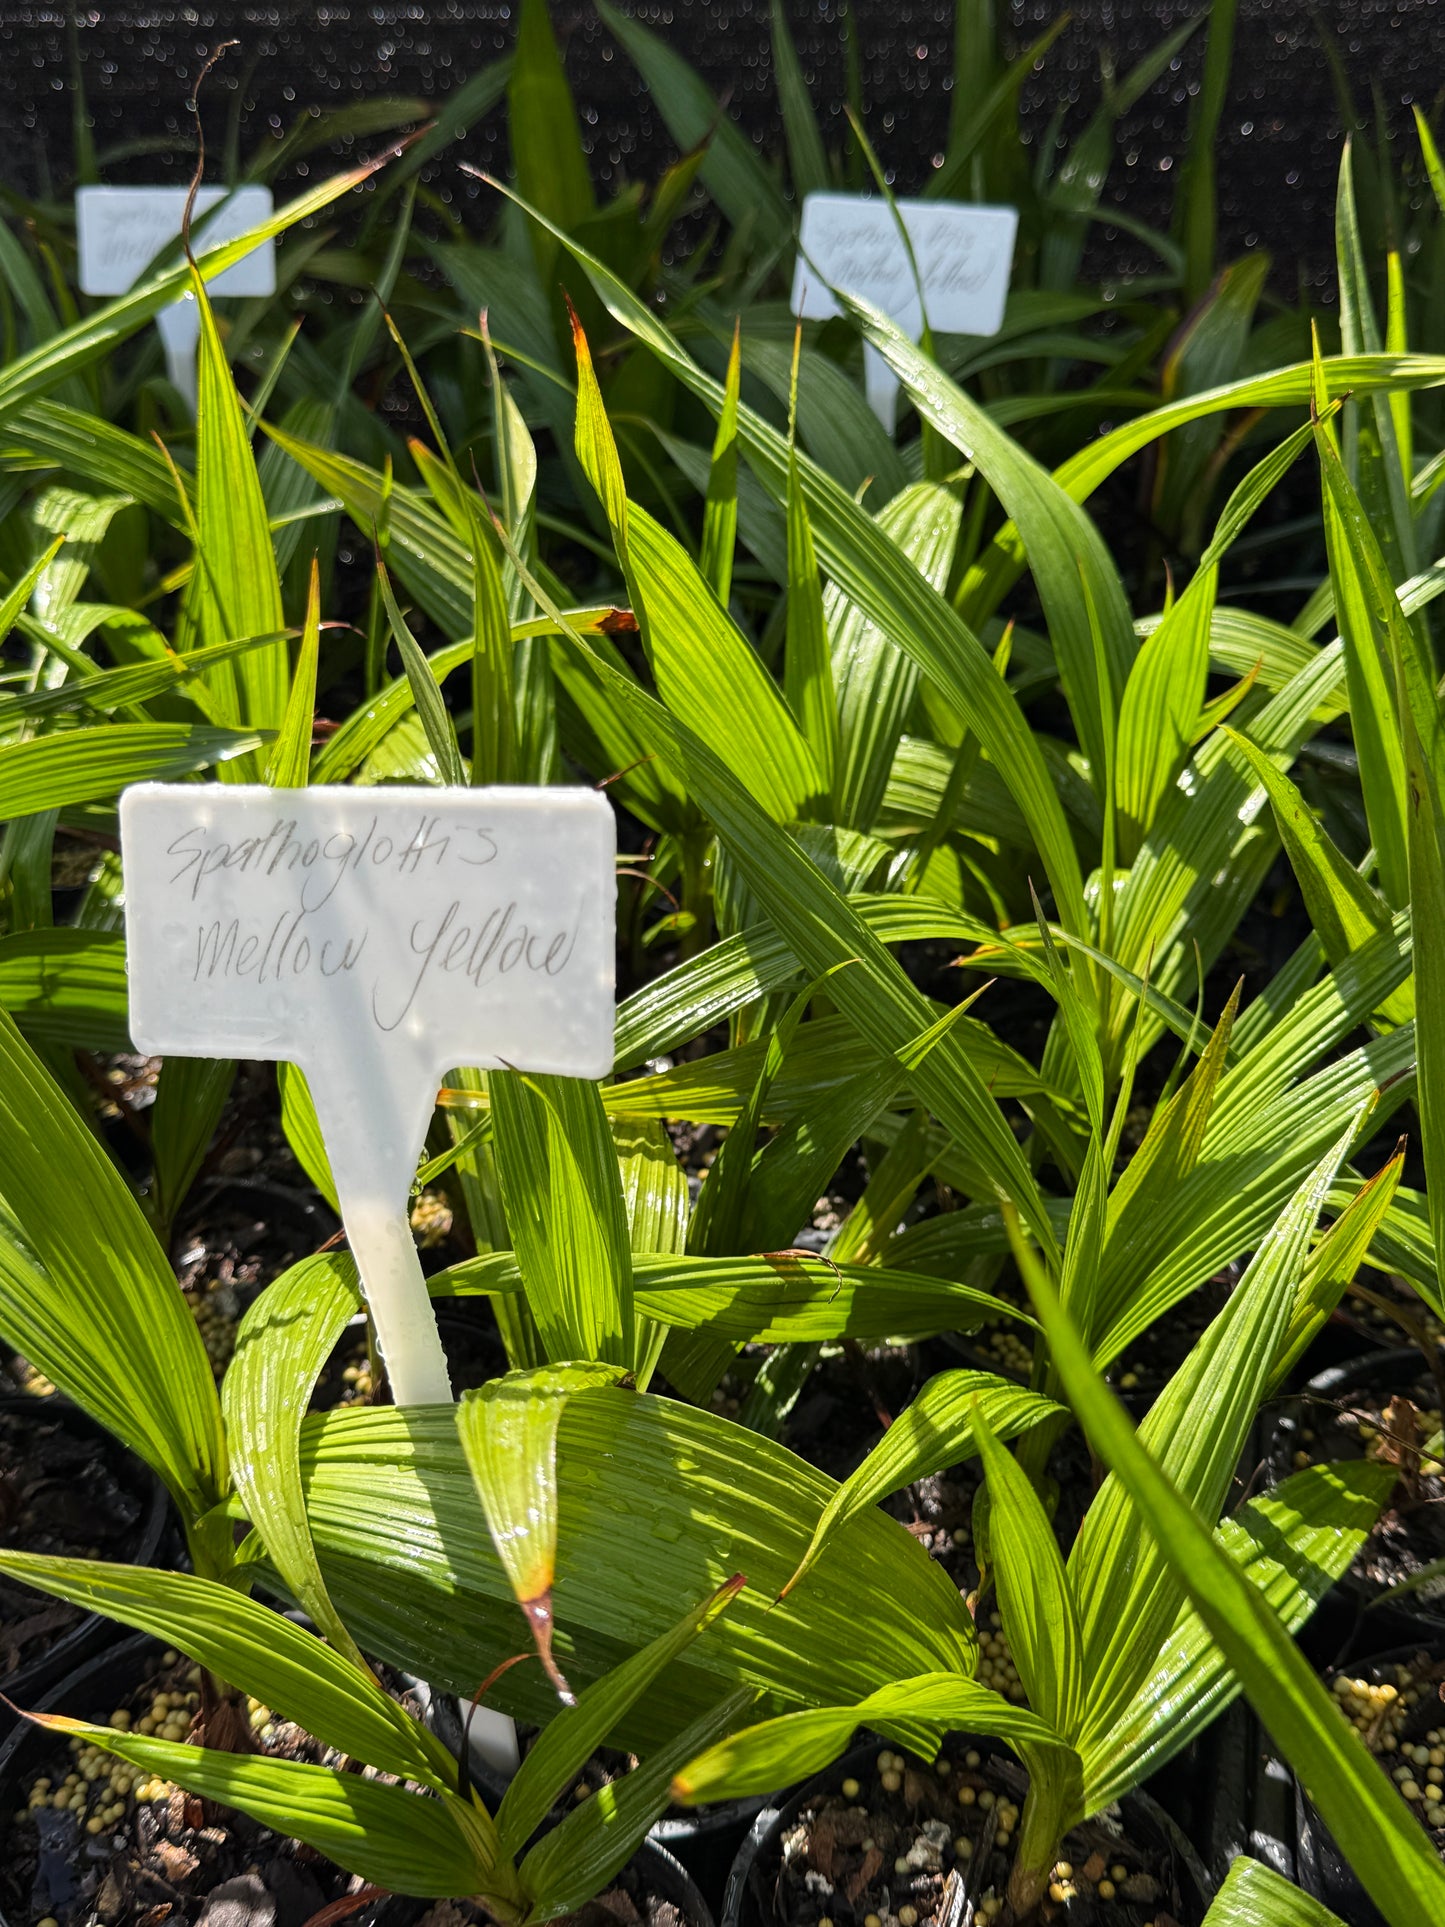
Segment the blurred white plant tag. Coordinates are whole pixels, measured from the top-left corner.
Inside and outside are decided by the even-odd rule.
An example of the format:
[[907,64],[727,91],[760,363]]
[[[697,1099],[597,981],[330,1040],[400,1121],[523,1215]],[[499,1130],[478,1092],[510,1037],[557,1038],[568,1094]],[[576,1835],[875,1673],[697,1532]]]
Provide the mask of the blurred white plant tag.
[[[832,290],[857,295],[884,311],[915,341],[922,336],[925,311],[929,326],[937,331],[984,336],[996,334],[1002,325],[1018,223],[1017,209],[926,200],[895,201],[917,263],[916,277],[892,210],[884,200],[844,194],[814,193],[805,197],[792,293],[792,311],[801,318],[828,319],[842,312]],[[891,432],[899,383],[873,347],[865,346],[865,381],[870,404]]]
[[[593,791],[540,788],[459,789],[327,786],[297,790],[187,783],[134,785],[120,802],[131,1029],[137,1048],[149,1053],[287,1060],[302,1067],[312,1091],[340,1201],[398,1403],[450,1396],[408,1224],[408,1196],[443,1073],[459,1064],[597,1078],[612,1070],[614,1017],[615,821],[609,803]],[[392,1292],[387,1280],[415,1272],[415,1289]]]
[[[87,186],[76,191],[76,219],[81,291],[92,296],[115,296],[127,292],[147,273],[163,250],[180,237],[188,188]],[[233,190],[213,186],[198,190],[193,217],[192,247],[195,252],[241,236],[271,218],[274,203],[270,188],[250,184]],[[194,297],[187,293],[155,317],[166,352],[168,374],[194,410],[196,348],[199,335],[199,317]],[[243,296],[270,295],[276,286],[274,240],[266,240],[207,284],[212,294]]]

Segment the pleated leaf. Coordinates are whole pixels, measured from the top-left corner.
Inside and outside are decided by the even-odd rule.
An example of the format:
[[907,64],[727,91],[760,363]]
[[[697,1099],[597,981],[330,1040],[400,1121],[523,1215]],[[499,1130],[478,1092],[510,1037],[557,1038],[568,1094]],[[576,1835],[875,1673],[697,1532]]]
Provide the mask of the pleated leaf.
[[384,1690],[371,1673],[292,1621],[232,1586],[192,1575],[92,1560],[51,1558],[14,1551],[0,1554],[0,1568],[19,1581],[148,1633],[302,1726],[319,1740],[377,1769],[444,1791],[455,1787],[456,1763],[438,1739]]
[[325,1253],[305,1259],[272,1282],[249,1307],[238,1328],[235,1349],[224,1378],[222,1396],[233,1478],[244,1507],[288,1589],[339,1653],[362,1665],[362,1656],[329,1600],[312,1542],[300,1472],[299,1441],[301,1422],[328,1357],[361,1304],[355,1264],[347,1254]]
[[[198,361],[196,543],[202,641],[213,645],[235,636],[256,636],[281,630],[284,624],[279,574],[248,427],[200,274],[192,273],[192,294],[200,310]],[[256,729],[276,730],[283,720],[288,695],[288,667],[285,646],[279,643],[253,650],[208,672],[214,690],[236,724]]]
[[972,1429],[987,1483],[989,1509],[988,1551],[1004,1627],[1030,1705],[1064,1740],[1077,1740],[1085,1702],[1082,1635],[1075,1600],[1049,1517],[1027,1476],[996,1437],[984,1416],[982,1399],[975,1398]]
[[0,1330],[36,1367],[154,1468],[170,1488],[188,1525],[224,1497],[229,1485],[221,1415],[209,1359],[164,1252],[111,1158],[7,1018],[0,1013],[0,1078],[7,1097],[0,1109],[0,1193],[23,1243],[0,1230]]
[[1242,1855],[1233,1860],[1225,1879],[1205,1916],[1204,1927],[1344,1927],[1338,1916],[1277,1872],[1258,1861]]
[[55,732],[0,747],[0,820],[83,803],[112,801],[129,784],[150,781],[171,781],[249,755],[264,739],[256,732],[183,723],[131,723],[122,728],[105,725]]
[[290,1760],[241,1755],[170,1742],[52,1714],[30,1716],[52,1733],[78,1738],[200,1796],[237,1809],[284,1837],[304,1841],[365,1881],[395,1892],[422,1897],[459,1898],[482,1893],[505,1921],[520,1917],[512,1868],[495,1856],[494,1831],[475,1806],[454,1796],[428,1797],[354,1774]]
[[833,1494],[818,1521],[802,1561],[787,1582],[785,1594],[799,1586],[820,1555],[827,1541],[847,1520],[910,1483],[963,1461],[979,1449],[977,1421],[980,1413],[997,1438],[1010,1439],[1042,1423],[1061,1424],[1066,1416],[1064,1409],[1040,1394],[1023,1389],[1011,1381],[974,1370],[938,1373],[927,1382],[853,1474]]
[[552,1361],[601,1360],[631,1370],[635,1365],[630,1244],[613,1139],[595,1085],[589,1081],[494,1072],[488,1079],[494,1118],[494,1146],[504,1206],[530,1304]]
[[1050,1337],[1053,1359],[1092,1444],[1132,1496],[1138,1515],[1241,1680],[1244,1690],[1391,1927],[1412,1927],[1445,1911],[1445,1869],[1419,1822],[1348,1722],[1263,1596],[1212,1537],[1194,1504],[1181,1494],[1132,1428],[1124,1412],[1097,1376],[1079,1337],[1062,1313],[1042,1268],[1026,1263],[1030,1291]]
[[1049,1769],[1078,1775],[1078,1761],[1072,1750],[1039,1715],[1010,1704],[994,1691],[959,1675],[935,1674],[896,1681],[852,1705],[833,1705],[781,1716],[733,1735],[691,1761],[673,1780],[673,1798],[686,1806],[765,1793],[817,1774],[845,1750],[854,1731],[861,1726],[916,1746],[919,1732],[930,1734],[935,1746],[952,1730],[1001,1737],[1024,1758],[1052,1755]]
[[[1355,1134],[1353,1125],[1324,1155],[1261,1243],[1240,1284],[1154,1404],[1140,1436],[1203,1518],[1217,1519],[1289,1322],[1310,1239],[1328,1192]],[[1080,1746],[1088,1748],[1112,1727],[1150,1670],[1184,1598],[1179,1576],[1160,1547],[1147,1537],[1134,1489],[1115,1477],[1104,1483],[1086,1515],[1068,1559],[1069,1578],[1080,1608],[1088,1689]],[[1120,1545],[1138,1547],[1132,1561],[1119,1560]]]
[[[1246,1503],[1219,1525],[1214,1539],[1265,1598],[1289,1633],[1298,1632],[1365,1543],[1392,1488],[1392,1468],[1362,1461],[1312,1466]],[[1086,1798],[1091,1812],[1118,1798],[1178,1753],[1238,1696],[1241,1684],[1193,1604],[1186,1601],[1150,1675],[1113,1728],[1084,1753]]]
[[[649,1394],[584,1393],[567,1400],[556,1438],[558,1539],[565,1552],[553,1590],[556,1651],[577,1691],[672,1626],[701,1599],[743,1571],[750,1583],[726,1615],[678,1664],[675,1696],[666,1704],[638,1703],[632,1731],[656,1736],[675,1714],[688,1718],[733,1685],[760,1686],[790,1704],[831,1703],[920,1671],[972,1671],[977,1637],[959,1594],[903,1527],[880,1512],[866,1510],[843,1524],[796,1595],[771,1603],[801,1558],[834,1484],[787,1450],[717,1415]],[[469,1698],[498,1663],[519,1650],[514,1594],[483,1518],[451,1411],[381,1409],[315,1415],[302,1422],[302,1474],[313,1532],[331,1596],[362,1647]],[[538,1667],[520,1664],[497,1681],[488,1701],[544,1721],[556,1713],[557,1698]]]
[[535,1640],[537,1652],[564,1705],[575,1705],[575,1698],[552,1653],[552,1592],[557,1558],[557,1499],[556,1436],[566,1402],[578,1392],[617,1386],[623,1375],[617,1366],[581,1363],[508,1373],[465,1395],[456,1409],[458,1431],[495,1546]]
[[315,708],[320,635],[320,579],[318,562],[314,555],[308,585],[307,605],[297,661],[281,725],[267,763],[266,781],[274,787],[305,787],[308,782]]

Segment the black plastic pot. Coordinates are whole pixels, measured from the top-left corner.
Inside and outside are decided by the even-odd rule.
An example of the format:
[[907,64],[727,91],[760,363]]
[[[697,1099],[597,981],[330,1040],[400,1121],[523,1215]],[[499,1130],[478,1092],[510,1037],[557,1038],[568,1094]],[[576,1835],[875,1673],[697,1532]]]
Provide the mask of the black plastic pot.
[[[143,1506],[130,1563],[140,1566],[156,1564],[169,1522],[169,1498],[157,1475],[101,1425],[59,1393],[42,1398],[19,1395],[0,1397],[0,1412],[18,1414],[44,1424],[58,1424],[75,1433],[101,1441],[115,1465],[124,1472],[123,1482]],[[0,1694],[21,1708],[27,1708],[54,1683],[71,1673],[85,1658],[113,1636],[113,1623],[93,1612],[84,1616],[42,1653],[0,1680]],[[0,1732],[9,1728],[15,1716],[0,1707]]]
[[731,1868],[749,1832],[769,1802],[762,1795],[747,1799],[720,1803],[685,1813],[676,1812],[663,1816],[652,1828],[647,1839],[676,1858],[696,1883],[707,1903],[715,1909],[721,1906]]
[[[1320,1670],[1341,1664],[1352,1653],[1387,1649],[1445,1637],[1445,1594],[1435,1602],[1419,1593],[1404,1594],[1398,1603],[1382,1601],[1379,1589],[1348,1570],[1327,1594],[1299,1636],[1301,1647]],[[1347,1404],[1366,1392],[1408,1392],[1429,1369],[1417,1348],[1372,1349],[1348,1361],[1319,1371],[1274,1413],[1265,1438],[1264,1459],[1275,1482],[1289,1475],[1302,1429],[1316,1429],[1320,1408]]]
[[[1330,1908],[1349,1927],[1388,1927],[1388,1923],[1369,1897],[1298,1779],[1294,1782],[1297,1877],[1300,1887]],[[1350,1670],[1364,1674],[1383,1664],[1411,1661],[1423,1650],[1436,1660],[1445,1655],[1445,1630],[1436,1627],[1432,1645],[1412,1642],[1373,1654],[1368,1658],[1352,1662]]]
[[[850,1774],[861,1779],[871,1772],[879,1743],[875,1740],[857,1747],[775,1805],[766,1806],[757,1816],[733,1864],[726,1883],[720,1927],[775,1927],[771,1905],[763,1889],[761,1865],[809,1800],[840,1785]],[[1213,1882],[1196,1852],[1174,1820],[1150,1796],[1137,1792],[1125,1795],[1120,1804],[1126,1832],[1132,1840],[1163,1847],[1172,1862],[1182,1911],[1182,1927],[1199,1927],[1213,1894]],[[969,1742],[982,1753],[1011,1759],[1006,1750],[983,1737]]]

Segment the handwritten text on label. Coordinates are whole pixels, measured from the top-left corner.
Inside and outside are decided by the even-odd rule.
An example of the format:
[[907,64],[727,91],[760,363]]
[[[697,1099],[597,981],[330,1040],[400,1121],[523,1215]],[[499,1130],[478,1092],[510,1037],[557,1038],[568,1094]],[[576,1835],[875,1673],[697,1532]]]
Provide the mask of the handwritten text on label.
[[350,1062],[369,1031],[380,1049],[401,1030],[437,1073],[460,1062],[597,1076],[611,1068],[614,829],[609,805],[587,792],[346,789],[282,792],[237,786],[155,785],[129,790],[122,810],[133,1033],[142,1048],[314,1060],[335,1028],[337,1055]]
[[[161,251],[180,236],[187,191],[184,187],[90,187],[76,191],[76,215],[81,289],[89,295],[117,295],[128,291],[152,267]],[[230,192],[217,186],[198,191],[194,216],[193,247],[198,251],[242,235],[268,220],[274,209],[270,188],[249,185]],[[208,282],[212,295],[261,295],[275,292],[275,248],[268,240]]]
[[923,326],[917,287],[921,281],[928,322],[934,329],[950,332],[992,336],[1002,324],[1018,218],[1014,208],[913,200],[895,202],[907,230],[917,266],[917,280],[892,211],[884,201],[848,195],[811,194],[804,204],[791,306],[800,317],[824,319],[840,313],[832,288],[859,296],[883,310],[916,340]]

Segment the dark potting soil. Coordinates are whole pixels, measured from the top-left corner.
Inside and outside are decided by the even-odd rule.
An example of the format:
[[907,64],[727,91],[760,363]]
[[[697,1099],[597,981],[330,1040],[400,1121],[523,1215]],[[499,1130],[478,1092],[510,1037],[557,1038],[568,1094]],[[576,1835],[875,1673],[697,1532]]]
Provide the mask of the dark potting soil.
[[[132,1557],[150,1499],[121,1452],[89,1433],[48,1416],[39,1400],[33,1411],[0,1411],[0,1547],[39,1554],[124,1561]],[[0,1577],[0,1677],[34,1661],[85,1615],[83,1607],[45,1599],[23,1584]]]
[[[1357,1384],[1330,1401],[1307,1393],[1281,1416],[1271,1443],[1271,1469],[1277,1478],[1313,1462],[1369,1457],[1397,1467],[1398,1479],[1390,1499],[1351,1567],[1346,1582],[1362,1592],[1379,1593],[1417,1577],[1425,1567],[1445,1557],[1445,1451],[1438,1439],[1441,1427],[1440,1392],[1422,1360],[1419,1373],[1395,1390],[1386,1385]],[[1401,1604],[1438,1615],[1445,1613],[1445,1575],[1425,1582],[1401,1599]]]
[[[230,1809],[217,1807],[58,1735],[51,1750],[34,1753],[20,1790],[26,1805],[0,1819],[0,1909],[13,1925],[53,1917],[64,1927],[97,1920],[111,1927],[187,1927],[205,1916],[209,1902],[231,1901],[236,1921],[269,1919],[278,1927],[301,1927],[319,1908],[349,1891],[351,1877],[311,1849],[281,1837]],[[182,1701],[171,1716],[188,1725],[197,1695],[199,1671],[172,1653],[151,1666],[137,1688],[117,1693],[115,1709],[136,1724],[152,1716],[158,1694]],[[257,1707],[250,1721],[259,1749],[276,1757],[318,1762],[335,1759],[302,1731]],[[365,1927],[367,1913],[352,1916]]]
[[[882,1501],[882,1508],[903,1524],[971,1602],[981,1577],[973,1536],[973,1508],[983,1478],[977,1458],[917,1480]],[[1049,1461],[1049,1475],[1058,1490],[1053,1523],[1062,1548],[1067,1552],[1097,1489],[1098,1472],[1080,1432],[1071,1427],[1056,1444]],[[980,1635],[987,1637],[987,1626],[981,1622]]]
[[[1028,1779],[1012,1761],[950,1740],[939,1764],[932,1766],[883,1746],[852,1779],[840,1762],[835,1789],[812,1797],[755,1870],[754,1893],[771,1899],[763,1920],[786,1927],[938,1927],[962,1916],[960,1897],[973,1902],[980,1923],[1000,1918],[1012,1864],[1014,1839]],[[1098,1819],[1079,1828],[1065,1841],[1041,1915],[1044,1921],[1067,1918],[1070,1927],[1181,1927],[1173,1873],[1164,1849],[1131,1841]]]
[[852,1472],[918,1390],[918,1364],[913,1348],[901,1346],[863,1346],[847,1342],[826,1348],[783,1423],[782,1442],[828,1475],[841,1480]]
[[[1402,1798],[1429,1833],[1437,1851],[1445,1858],[1445,1710],[1441,1704],[1445,1683],[1445,1663],[1438,1643],[1433,1650],[1381,1657],[1344,1668],[1328,1680],[1338,1706],[1379,1761]],[[1348,1892],[1322,1893],[1350,1921],[1381,1919],[1346,1868],[1340,1868]],[[1338,1858],[1337,1851],[1321,1856],[1317,1846],[1329,1837],[1302,1788],[1301,1809],[1305,1825],[1316,1834],[1315,1852],[1307,1853],[1302,1839],[1302,1866],[1313,1862],[1317,1872],[1325,1870]],[[1318,1891],[1311,1879],[1305,1879],[1308,1889]]]

